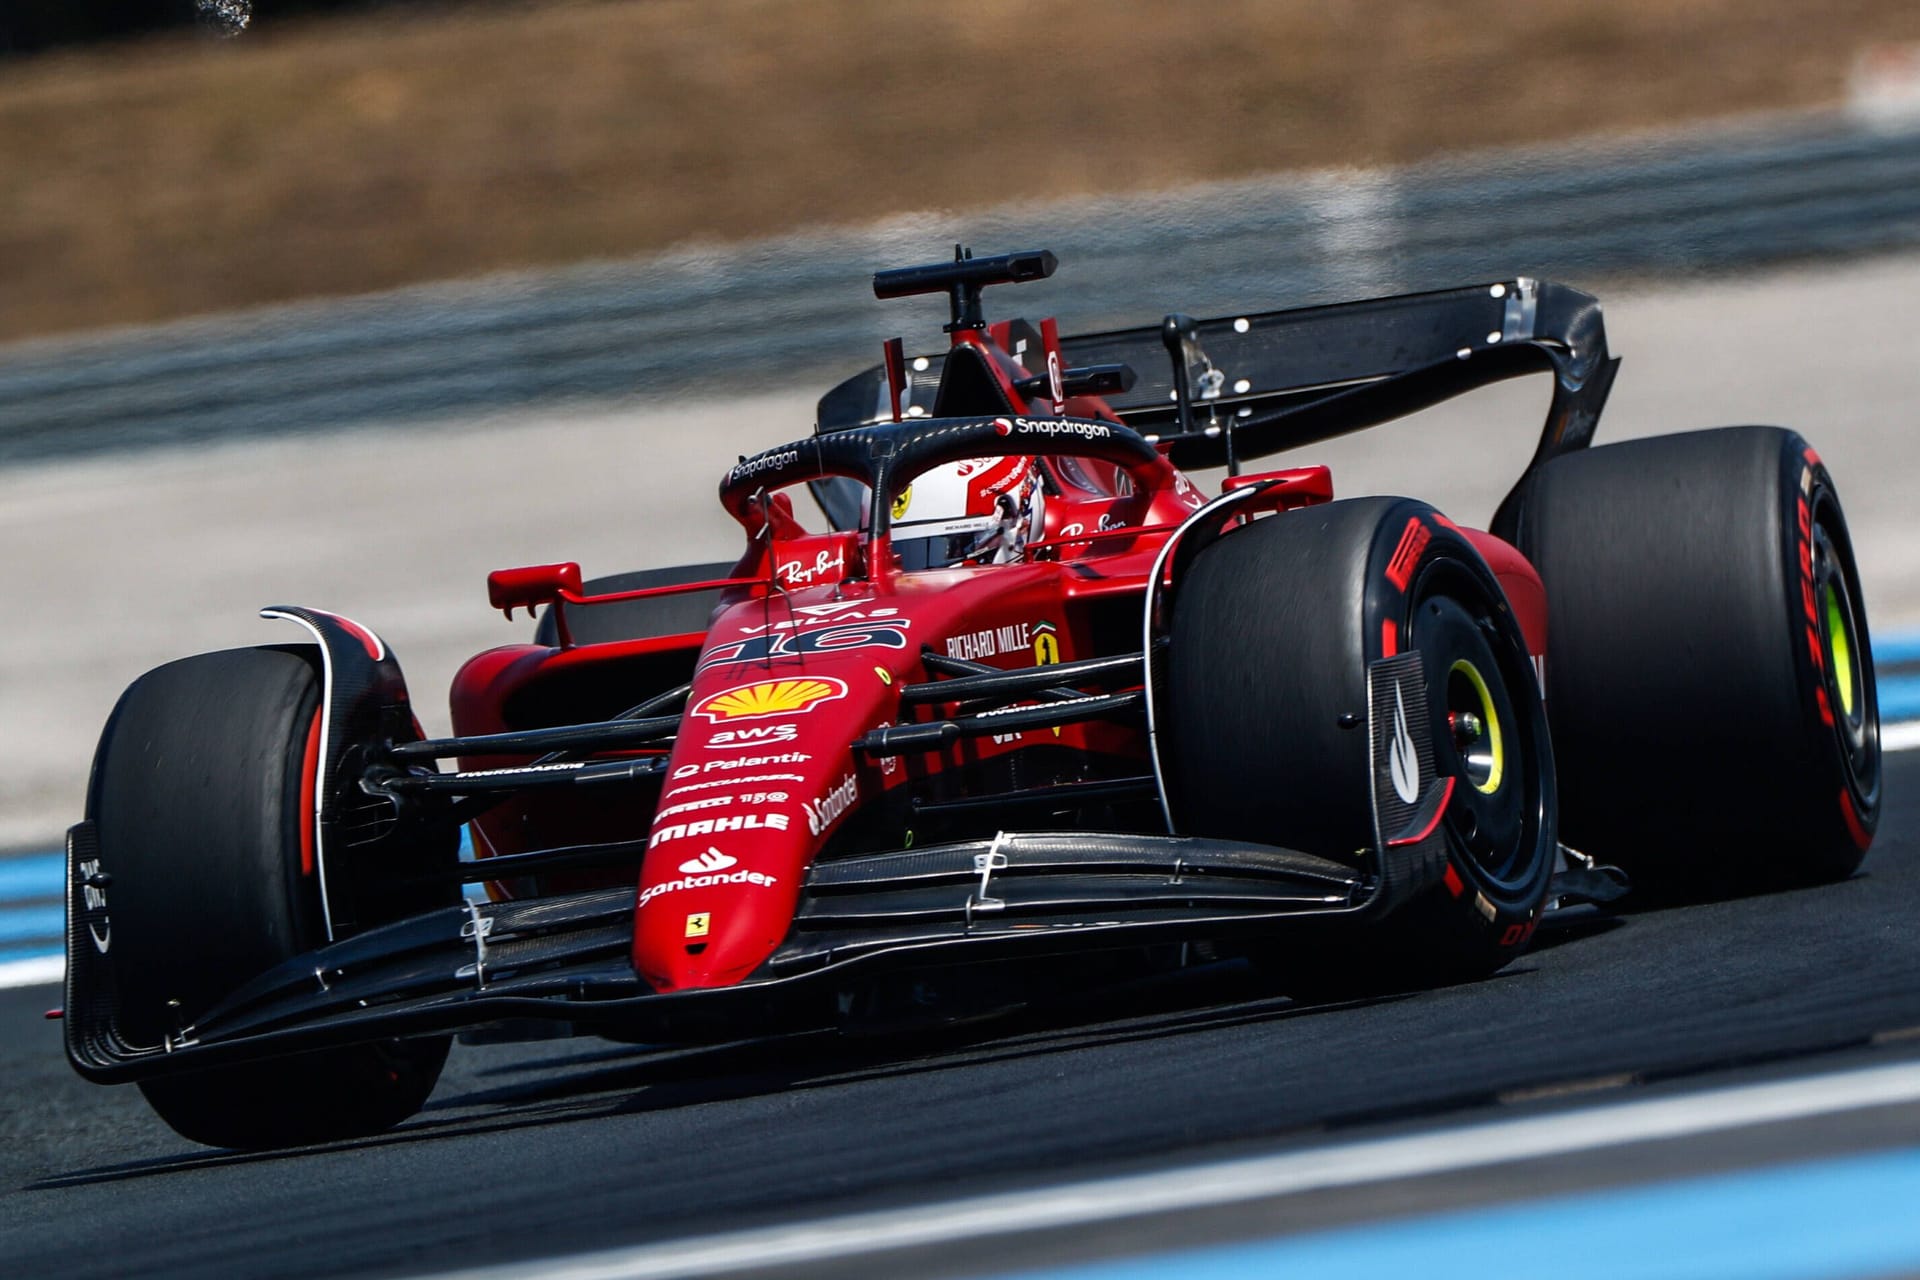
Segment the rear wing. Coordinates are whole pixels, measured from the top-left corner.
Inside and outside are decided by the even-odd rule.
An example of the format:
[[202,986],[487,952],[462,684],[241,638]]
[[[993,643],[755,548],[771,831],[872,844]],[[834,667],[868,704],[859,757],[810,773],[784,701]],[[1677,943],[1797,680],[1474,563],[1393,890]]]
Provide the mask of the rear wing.
[[[1061,338],[1061,352],[1069,368],[1125,363],[1138,375],[1131,389],[1105,398],[1124,423],[1159,444],[1174,464],[1187,470],[1235,464],[1377,425],[1493,382],[1536,372],[1551,372],[1556,385],[1538,450],[1529,468],[1590,442],[1619,362],[1608,353],[1600,307],[1595,297],[1563,285],[1523,278],[1387,298],[1200,320],[1172,314],[1160,325]],[[819,401],[817,431],[829,432],[892,420],[885,368],[877,365],[841,383]],[[910,415],[930,414],[945,355],[929,354],[906,359],[905,411]],[[1013,354],[1020,356],[1022,324],[1013,323]]]

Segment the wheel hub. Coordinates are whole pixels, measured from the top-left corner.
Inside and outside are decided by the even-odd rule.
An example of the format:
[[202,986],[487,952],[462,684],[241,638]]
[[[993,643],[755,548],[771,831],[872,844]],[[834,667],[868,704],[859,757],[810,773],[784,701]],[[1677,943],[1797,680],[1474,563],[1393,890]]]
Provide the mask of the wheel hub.
[[1497,627],[1490,617],[1478,617],[1458,598],[1434,595],[1421,602],[1412,620],[1412,644],[1422,652],[1429,680],[1429,699],[1435,719],[1436,771],[1456,781],[1445,821],[1490,879],[1499,882],[1516,871],[1532,841],[1527,814],[1530,790],[1519,718],[1508,688],[1511,677],[1496,658]]

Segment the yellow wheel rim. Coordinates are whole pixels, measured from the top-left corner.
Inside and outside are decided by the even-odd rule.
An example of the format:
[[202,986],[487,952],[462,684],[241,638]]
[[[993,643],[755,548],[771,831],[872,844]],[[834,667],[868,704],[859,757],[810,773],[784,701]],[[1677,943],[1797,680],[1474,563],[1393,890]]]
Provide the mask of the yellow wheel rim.
[[1459,674],[1465,677],[1472,687],[1480,706],[1479,716],[1485,728],[1485,738],[1489,765],[1486,778],[1482,781],[1474,782],[1470,774],[1468,780],[1479,792],[1491,795],[1499,789],[1504,775],[1504,743],[1501,723],[1494,706],[1494,701],[1485,679],[1471,662],[1463,659],[1455,662],[1450,669],[1449,675]]
[[1855,676],[1848,620],[1842,607],[1838,594],[1824,586],[1826,625],[1828,651],[1844,714],[1850,718],[1854,713],[1856,698]]

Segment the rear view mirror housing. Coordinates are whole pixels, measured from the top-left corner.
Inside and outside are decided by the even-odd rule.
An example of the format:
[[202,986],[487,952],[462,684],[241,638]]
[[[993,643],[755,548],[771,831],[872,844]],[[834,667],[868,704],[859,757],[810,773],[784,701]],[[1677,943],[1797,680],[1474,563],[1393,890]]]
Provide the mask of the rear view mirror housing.
[[569,594],[577,598],[584,592],[581,571],[577,563],[567,562],[493,570],[488,577],[489,602],[511,618],[516,607],[525,607],[530,615],[541,605],[556,603]]

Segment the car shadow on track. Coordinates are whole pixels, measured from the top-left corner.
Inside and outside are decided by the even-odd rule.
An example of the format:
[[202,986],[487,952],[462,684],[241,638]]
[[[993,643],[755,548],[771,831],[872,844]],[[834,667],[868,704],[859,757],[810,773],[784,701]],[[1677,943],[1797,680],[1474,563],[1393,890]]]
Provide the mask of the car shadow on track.
[[[1420,999],[1421,991],[1307,1004],[1278,993],[1274,978],[1241,961],[1227,961],[1050,998],[986,1020],[908,1031],[849,1035],[830,1030],[688,1048],[594,1042],[597,1047],[526,1056],[467,1069],[464,1082],[501,1081],[496,1087],[448,1089],[463,1077],[450,1077],[420,1115],[388,1133],[309,1147],[257,1152],[190,1149],[182,1153],[56,1174],[26,1185],[26,1190],[49,1190],[503,1133],[940,1072],[1150,1042],[1168,1037],[1328,1016]],[[1620,922],[1600,915],[1541,930],[1535,950],[1611,930]],[[1533,970],[1523,961],[1468,988],[1523,978]],[[1392,1119],[1371,1108],[1360,1120]]]
[[[537,1073],[536,1079],[448,1098],[444,1106],[521,1106],[600,1092],[629,1095],[616,1110],[630,1115],[716,1101],[1034,1058],[1056,1053],[1140,1043],[1171,1036],[1332,1014],[1416,998],[1418,993],[1392,993],[1360,999],[1306,1003],[1276,992],[1274,981],[1242,962],[1233,961],[1041,1000],[992,1017],[941,1027],[848,1034],[828,1031],[672,1052],[638,1045],[488,1067],[475,1074],[490,1077]],[[588,1068],[556,1077],[556,1069]],[[1520,967],[1486,981],[1526,972]]]
[[1551,920],[1542,924],[1531,939],[1528,949],[1529,955],[1545,952],[1561,946],[1610,933],[1625,926],[1627,922],[1615,914],[1616,908],[1610,908],[1605,911],[1595,908],[1576,908],[1563,918]]
[[1040,1005],[982,1024],[887,1035],[848,1036],[829,1031],[687,1049],[622,1046],[487,1066],[475,1074],[491,1077],[526,1074],[537,1078],[493,1088],[471,1089],[435,1100],[418,1117],[385,1134],[315,1146],[262,1152],[201,1150],[61,1173],[28,1184],[26,1190],[52,1190],[189,1172],[502,1133],[954,1069],[1325,1014],[1408,999],[1404,996],[1308,1005],[1272,993],[1271,984],[1238,966],[1220,966],[1226,972],[1143,981],[1082,998],[1073,1006]]

